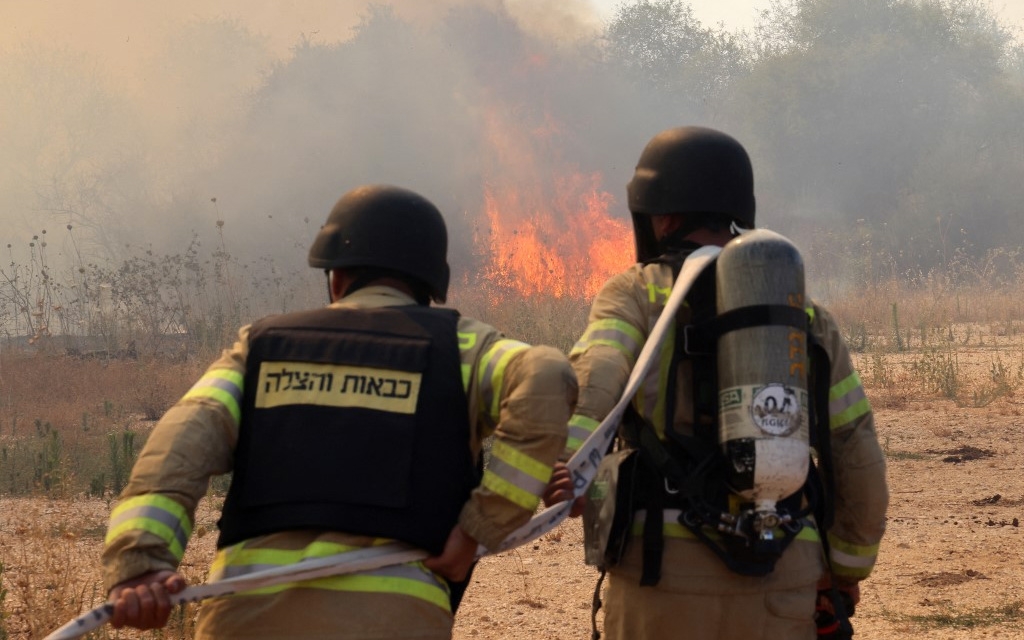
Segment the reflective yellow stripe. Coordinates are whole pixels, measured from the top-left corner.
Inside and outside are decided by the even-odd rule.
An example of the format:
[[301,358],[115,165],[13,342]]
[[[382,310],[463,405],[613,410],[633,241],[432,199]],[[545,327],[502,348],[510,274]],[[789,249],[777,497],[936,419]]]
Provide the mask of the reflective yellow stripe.
[[870,405],[857,372],[853,373],[829,389],[830,419],[830,429],[835,429],[845,425],[870,412]]
[[851,406],[846,410],[838,414],[830,416],[830,429],[833,430],[850,423],[856,419],[867,414],[871,411],[870,405],[868,400],[864,398]]
[[462,380],[464,388],[464,391],[468,391],[471,379],[472,366],[469,364],[462,364],[461,367]]
[[182,400],[197,398],[207,398],[212,399],[225,406],[232,416],[236,424],[239,424],[241,413],[240,406],[243,390],[243,374],[231,369],[217,369],[209,371],[183,396]]
[[[227,566],[260,564],[283,565],[293,564],[307,558],[318,558],[361,549],[361,547],[322,541],[316,541],[301,549],[287,550],[283,549],[247,548],[245,542],[230,546],[219,550],[211,566],[211,576],[217,575],[217,572]],[[388,541],[382,539],[374,542],[380,543]]]
[[832,386],[829,391],[829,401],[834,400],[844,395],[850,391],[862,385],[857,373],[854,372],[841,381]]
[[574,414],[568,422],[569,430],[566,446],[567,452],[575,452],[582,444],[594,431],[600,423],[596,420],[579,414]]
[[842,540],[830,532],[828,537],[831,550],[830,554],[833,572],[841,576],[861,579],[869,575],[876,561],[879,548],[879,544],[871,545],[858,545]]
[[599,345],[608,346],[615,349],[624,355],[628,361],[629,367],[633,365],[645,341],[643,334],[631,324],[621,320],[610,318],[595,321],[589,324],[583,335],[576,343],[570,353],[570,357],[578,355],[582,353],[592,346]]
[[552,473],[551,467],[518,450],[501,440],[495,440],[491,450],[491,460],[484,474],[482,485],[518,505],[529,510],[535,509]]
[[546,483],[549,479],[552,471],[551,467],[535,459],[501,440],[495,440],[491,452],[492,456],[505,462],[519,470],[540,481]]
[[311,588],[338,591],[399,594],[419,598],[450,612],[450,593],[439,586],[434,586],[412,579],[374,575],[351,574],[340,576],[334,576],[311,580],[299,583],[288,583],[242,592],[246,595],[267,595],[280,592],[291,588]]
[[540,501],[539,497],[530,492],[524,490],[495,474],[489,470],[485,470],[481,483],[483,487],[519,506],[527,510],[531,511],[535,510]]
[[[293,588],[310,588],[340,591],[399,594],[419,598],[450,612],[450,596],[447,584],[423,566],[421,562],[413,562],[369,571],[288,583],[241,592],[245,595],[267,595]],[[297,563],[304,559],[326,557],[360,549],[356,547],[325,542],[314,542],[303,549],[295,550],[267,549],[248,549],[241,543],[219,551],[212,565],[209,580],[214,581],[280,566],[284,566]],[[374,543],[386,543],[388,540],[378,540]]]
[[502,339],[495,342],[480,359],[479,372],[478,376],[481,393],[484,400],[484,406],[488,408],[491,416],[497,423],[500,418],[500,401],[502,393],[504,371],[510,360],[519,353],[530,347],[524,343],[508,339]]
[[165,496],[158,494],[148,494],[127,499],[112,510],[104,543],[109,545],[120,536],[130,531],[144,531],[154,534],[164,541],[173,555],[180,561],[183,555],[192,531],[192,524],[186,509],[179,503]]

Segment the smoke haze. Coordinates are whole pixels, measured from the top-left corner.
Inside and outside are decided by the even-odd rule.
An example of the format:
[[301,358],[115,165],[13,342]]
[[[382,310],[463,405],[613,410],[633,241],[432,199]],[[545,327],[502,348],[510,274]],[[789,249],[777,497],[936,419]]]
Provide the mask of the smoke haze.
[[[885,236],[910,265],[927,261],[956,243],[960,228],[979,252],[1019,239],[1024,124],[1020,118],[1024,72],[1018,41],[978,1],[920,2],[804,0],[763,15],[757,29],[736,33],[700,24],[682,1],[626,3],[607,25],[583,2],[471,0],[403,1],[376,6],[364,1],[216,2],[141,3],[124,0],[45,2],[15,1],[0,6],[0,220],[13,262],[29,256],[28,239],[48,229],[51,260],[69,264],[121,260],[139,250],[182,252],[195,234],[208,249],[226,250],[244,262],[266,261],[290,272],[304,269],[306,247],[334,202],[343,192],[363,182],[396,183],[419,191],[439,204],[449,221],[455,268],[469,274],[489,264],[485,205],[496,190],[521,193],[525,206],[501,215],[528,219],[545,202],[566,200],[565,184],[590,184],[613,219],[625,220],[624,187],[646,139],[663,128],[684,124],[713,125],[737,136],[753,155],[761,223],[798,236],[823,229],[856,236],[860,223],[889,226]],[[971,227],[981,219],[991,232]]]

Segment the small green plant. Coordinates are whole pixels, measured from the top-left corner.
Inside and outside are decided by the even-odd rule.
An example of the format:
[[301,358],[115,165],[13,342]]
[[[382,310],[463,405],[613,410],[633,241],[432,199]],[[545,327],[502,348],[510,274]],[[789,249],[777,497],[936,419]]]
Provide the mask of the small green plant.
[[1021,363],[1016,372],[1012,372],[1003,362],[1001,358],[997,355],[995,359],[991,364],[987,384],[972,393],[972,402],[975,407],[986,407],[998,398],[1012,396],[1024,381],[1024,363]]
[[106,489],[106,477],[104,473],[100,473],[94,476],[90,479],[90,483],[88,491],[88,495],[95,497],[101,498],[104,496]]
[[133,431],[125,430],[120,435],[120,440],[117,434],[113,433],[108,434],[108,440],[111,470],[111,490],[114,495],[118,495],[127,483],[136,455],[134,439],[135,435]]
[[892,386],[894,382],[894,377],[891,369],[891,365],[881,353],[873,353],[871,363],[871,379],[874,386],[885,388]]
[[50,423],[36,419],[35,424],[41,447],[36,454],[33,477],[35,486],[51,496],[63,495],[66,488],[68,477],[67,467],[64,463],[63,443],[60,433],[52,427]]
[[1012,396],[1017,389],[1024,383],[1024,361],[1019,363],[1016,371],[1012,371],[1003,363],[1002,358],[997,355],[995,360],[991,363],[990,372],[990,380],[993,386],[1001,396]]
[[960,371],[958,356],[956,350],[948,350],[930,349],[912,362],[911,369],[924,384],[928,390],[939,394],[944,397],[955,400],[959,398],[963,383]]
[[843,333],[844,338],[850,350],[855,353],[861,353],[867,350],[869,339],[866,323],[862,322],[852,322],[849,326]]

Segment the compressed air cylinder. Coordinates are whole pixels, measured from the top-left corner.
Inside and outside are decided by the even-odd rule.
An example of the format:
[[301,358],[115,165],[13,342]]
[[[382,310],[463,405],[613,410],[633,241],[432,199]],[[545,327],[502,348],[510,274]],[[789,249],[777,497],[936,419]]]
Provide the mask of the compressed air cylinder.
[[[727,460],[727,483],[746,502],[753,502],[755,511],[775,514],[776,503],[801,489],[807,477],[809,454],[809,429],[806,332],[795,326],[767,325],[740,329],[723,334],[718,345],[719,407],[719,441]],[[720,315],[733,309],[761,305],[786,305],[803,309],[805,305],[804,271],[802,258],[796,247],[783,236],[768,230],[751,230],[730,241],[721,251],[716,265],[717,310]]]

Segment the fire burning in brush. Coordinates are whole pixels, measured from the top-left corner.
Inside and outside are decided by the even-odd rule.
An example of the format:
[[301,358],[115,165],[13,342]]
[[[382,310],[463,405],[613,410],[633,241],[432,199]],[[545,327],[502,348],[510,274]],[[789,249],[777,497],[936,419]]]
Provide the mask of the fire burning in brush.
[[494,150],[491,154],[490,178],[484,188],[484,212],[489,229],[477,242],[489,258],[482,276],[499,290],[530,297],[545,296],[590,300],[610,276],[625,269],[633,260],[632,230],[626,222],[610,215],[615,198],[603,188],[600,173],[583,173],[570,163],[561,161],[555,145],[561,130],[549,115],[543,116],[540,124],[525,132],[492,110],[488,123],[490,143]]

